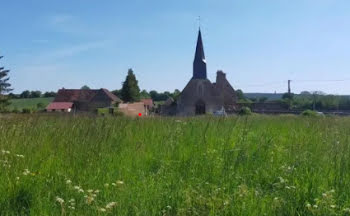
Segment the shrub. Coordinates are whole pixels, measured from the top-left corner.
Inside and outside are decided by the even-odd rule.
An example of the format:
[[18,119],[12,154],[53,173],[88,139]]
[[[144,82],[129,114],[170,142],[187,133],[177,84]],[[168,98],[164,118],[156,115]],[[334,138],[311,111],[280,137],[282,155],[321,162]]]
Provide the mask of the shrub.
[[33,110],[29,108],[23,108],[22,113],[29,114],[33,113]]
[[17,108],[15,108],[11,111],[14,113],[20,113],[20,110]]
[[124,116],[124,113],[117,110],[114,110],[114,111],[113,115],[116,116]]
[[100,115],[105,115],[109,114],[109,108],[98,108],[97,110],[97,114]]
[[303,116],[319,116],[319,115],[316,111],[310,110],[309,109],[304,111],[300,114]]
[[251,115],[251,113],[252,113],[250,108],[245,106],[241,108],[238,113],[240,115]]
[[41,102],[39,102],[39,104],[38,102],[36,106],[38,110],[42,110],[45,109],[45,105]]

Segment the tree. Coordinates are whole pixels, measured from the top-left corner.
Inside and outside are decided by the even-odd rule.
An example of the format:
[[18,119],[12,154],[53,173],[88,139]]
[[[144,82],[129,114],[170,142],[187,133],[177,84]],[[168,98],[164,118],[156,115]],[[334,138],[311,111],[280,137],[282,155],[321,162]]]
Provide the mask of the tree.
[[31,94],[29,90],[27,90],[23,91],[20,95],[20,98],[29,98]]
[[35,91],[31,91],[30,94],[30,98],[37,98],[41,97],[42,94],[41,91],[37,91],[39,90]]
[[150,94],[145,90],[142,90],[140,94],[140,97],[144,99],[146,99],[151,98]]
[[[6,110],[4,109],[10,104],[8,96],[6,94],[12,91],[11,86],[11,84],[7,81],[9,81],[9,77],[8,76],[9,70],[5,70],[4,67],[0,67],[0,111]],[[4,56],[0,56],[0,60],[2,57]]]
[[122,98],[121,94],[121,90],[113,90],[112,93],[117,96],[117,97]]
[[85,85],[81,87],[81,90],[90,90],[90,87],[86,85]]
[[19,97],[19,95],[13,93],[9,93],[8,95],[9,99],[18,99]]
[[240,100],[244,100],[245,98],[245,97],[242,90],[241,89],[237,89],[236,92],[237,98]]
[[304,91],[300,92],[300,95],[310,95],[312,94],[308,91]]
[[129,69],[128,71],[128,75],[127,75],[125,80],[123,83],[121,91],[122,100],[125,102],[135,102],[140,100],[140,90],[138,85],[138,81],[137,81],[132,69]]
[[50,97],[56,97],[56,92],[50,91],[52,92],[45,92],[43,95],[43,97],[47,98]]
[[292,93],[285,93],[282,95],[282,99],[287,99],[292,100],[294,98],[294,94]]
[[181,94],[180,90],[177,89],[176,88],[172,94],[173,99],[176,100],[179,96]]
[[158,92],[154,90],[151,90],[149,93],[153,101],[157,101],[158,97]]
[[267,101],[268,99],[268,98],[264,96],[265,97],[261,97],[257,100],[262,103],[263,103]]

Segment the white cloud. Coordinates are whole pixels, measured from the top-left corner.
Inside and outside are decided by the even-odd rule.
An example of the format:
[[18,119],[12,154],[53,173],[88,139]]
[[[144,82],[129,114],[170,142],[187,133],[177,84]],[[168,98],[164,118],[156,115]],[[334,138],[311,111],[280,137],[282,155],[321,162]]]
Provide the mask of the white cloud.
[[82,22],[80,22],[79,18],[75,16],[67,14],[56,14],[45,17],[46,25],[47,23],[48,28],[56,32],[71,34],[76,35],[86,34],[89,33],[87,26]]
[[56,14],[49,17],[49,23],[53,25],[59,25],[66,24],[73,21],[74,19],[75,18],[71,15],[65,14]]
[[53,51],[48,52],[43,55],[44,58],[53,59],[58,59],[62,58],[69,57],[79,54],[83,52],[88,51],[95,49],[104,48],[102,47],[107,47],[109,43],[109,41],[93,41],[95,42],[90,42],[86,43],[78,44],[73,45],[64,47]]

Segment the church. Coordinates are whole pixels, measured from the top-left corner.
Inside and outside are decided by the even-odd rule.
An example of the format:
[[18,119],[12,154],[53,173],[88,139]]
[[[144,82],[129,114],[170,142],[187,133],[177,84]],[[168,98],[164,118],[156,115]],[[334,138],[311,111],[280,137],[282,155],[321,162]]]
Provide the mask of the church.
[[207,69],[201,33],[199,28],[197,43],[193,65],[193,76],[181,93],[177,101],[176,115],[182,116],[186,116],[206,114],[213,114],[215,111],[224,110],[229,113],[235,111],[237,100],[236,92],[226,78],[226,74],[222,70],[217,71],[216,82],[212,83],[207,77]]

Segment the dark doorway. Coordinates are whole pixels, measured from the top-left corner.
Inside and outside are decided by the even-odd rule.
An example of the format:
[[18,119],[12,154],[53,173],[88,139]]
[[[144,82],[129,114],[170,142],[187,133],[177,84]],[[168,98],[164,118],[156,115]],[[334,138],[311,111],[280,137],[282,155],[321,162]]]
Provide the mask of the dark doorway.
[[205,114],[206,110],[205,109],[205,103],[201,100],[199,100],[195,105],[195,113],[196,115],[200,115]]

